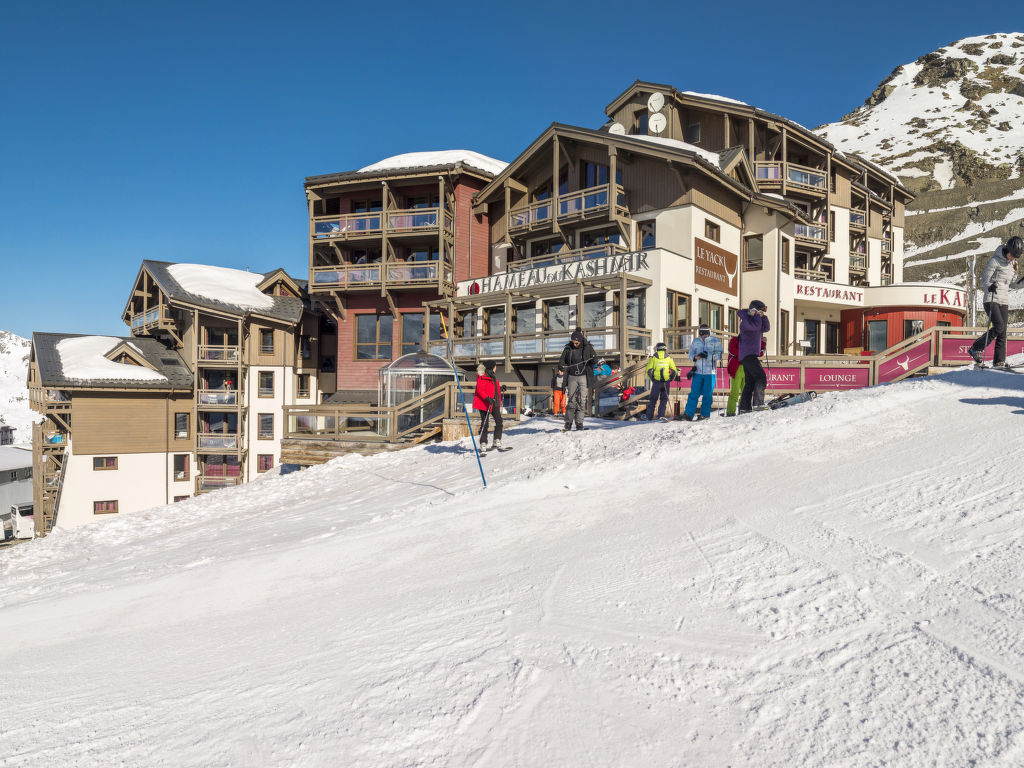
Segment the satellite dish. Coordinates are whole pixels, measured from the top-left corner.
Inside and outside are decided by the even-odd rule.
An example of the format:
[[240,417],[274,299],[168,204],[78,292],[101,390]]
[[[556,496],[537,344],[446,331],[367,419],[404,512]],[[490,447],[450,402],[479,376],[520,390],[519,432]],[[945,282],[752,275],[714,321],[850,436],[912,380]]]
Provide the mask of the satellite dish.
[[626,131],[625,127],[619,122],[614,122],[610,127],[608,132],[611,134],[620,135],[625,135]]
[[654,134],[661,134],[665,129],[667,125],[667,119],[662,113],[656,113],[650,116],[648,124],[649,131]]
[[656,92],[651,94],[647,102],[648,108],[651,113],[659,113],[664,106],[665,102],[664,95],[660,92]]

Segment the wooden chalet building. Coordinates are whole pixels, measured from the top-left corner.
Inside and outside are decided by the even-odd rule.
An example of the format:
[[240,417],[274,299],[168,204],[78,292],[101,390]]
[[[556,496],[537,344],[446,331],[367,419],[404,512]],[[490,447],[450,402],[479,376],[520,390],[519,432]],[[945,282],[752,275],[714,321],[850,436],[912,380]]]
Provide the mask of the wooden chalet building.
[[[36,532],[44,536],[56,523],[65,528],[83,524],[104,515],[179,501],[199,493],[245,482],[279,463],[284,405],[315,404],[321,400],[320,340],[335,331],[311,307],[303,280],[295,280],[280,269],[262,274],[202,265],[143,261],[122,316],[132,333],[127,337],[34,333],[30,355],[29,380],[32,407],[45,418],[34,430]],[[333,369],[326,382],[334,385]]]
[[472,199],[506,164],[474,152],[454,150],[400,155],[358,170],[310,177],[304,181],[309,211],[309,294],[337,324],[337,401],[374,402],[377,395],[378,370],[391,360],[426,347],[431,339],[440,339],[440,317],[428,316],[423,303],[452,295],[457,282],[488,271],[488,224],[485,212],[473,211]]

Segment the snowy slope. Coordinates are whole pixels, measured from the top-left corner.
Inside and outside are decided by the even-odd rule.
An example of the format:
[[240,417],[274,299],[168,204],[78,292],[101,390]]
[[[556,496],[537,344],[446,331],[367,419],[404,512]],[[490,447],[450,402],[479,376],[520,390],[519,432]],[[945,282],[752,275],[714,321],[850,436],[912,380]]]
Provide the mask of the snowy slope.
[[698,424],[598,423],[587,433],[560,434],[554,421],[534,419],[507,430],[512,452],[484,457],[490,487],[481,489],[475,460],[464,444],[431,445],[373,457],[355,457],[0,550],[0,638],[0,708],[0,767],[16,766],[637,766],[981,766],[1007,768],[1024,764],[1024,576],[1024,496],[1018,459],[1024,450],[1024,375],[961,370],[928,379],[836,395],[790,409]]
[[38,417],[29,407],[29,395],[27,387],[28,359],[30,348],[29,341],[7,331],[0,331],[0,421],[16,429],[14,436],[17,443],[31,442],[31,423]]

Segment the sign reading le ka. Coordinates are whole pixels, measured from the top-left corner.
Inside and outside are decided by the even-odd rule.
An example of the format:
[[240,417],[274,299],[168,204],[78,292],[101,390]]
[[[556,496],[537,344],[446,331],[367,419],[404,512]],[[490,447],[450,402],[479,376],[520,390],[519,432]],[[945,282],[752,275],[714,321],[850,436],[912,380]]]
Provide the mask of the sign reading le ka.
[[695,283],[704,286],[738,297],[738,283],[737,279],[739,257],[721,248],[718,244],[695,238],[694,261]]

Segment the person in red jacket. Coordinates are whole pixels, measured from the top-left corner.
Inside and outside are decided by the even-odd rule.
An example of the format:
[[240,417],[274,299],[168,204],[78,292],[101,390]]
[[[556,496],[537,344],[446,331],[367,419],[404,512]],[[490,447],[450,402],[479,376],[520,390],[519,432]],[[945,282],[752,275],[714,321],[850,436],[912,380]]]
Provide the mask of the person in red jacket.
[[503,424],[501,413],[501,394],[500,385],[495,375],[493,361],[488,361],[478,366],[478,377],[472,403],[474,409],[480,412],[481,419],[480,440],[480,449],[486,452],[489,427],[489,417],[493,417],[494,425],[494,438],[490,448],[495,449],[500,449]]

